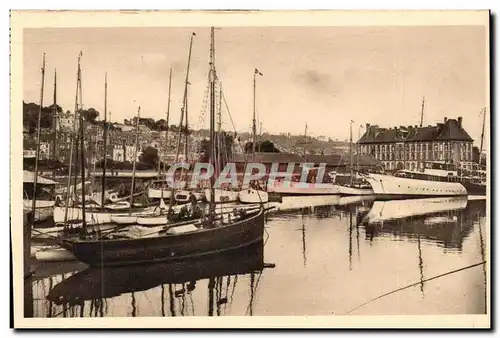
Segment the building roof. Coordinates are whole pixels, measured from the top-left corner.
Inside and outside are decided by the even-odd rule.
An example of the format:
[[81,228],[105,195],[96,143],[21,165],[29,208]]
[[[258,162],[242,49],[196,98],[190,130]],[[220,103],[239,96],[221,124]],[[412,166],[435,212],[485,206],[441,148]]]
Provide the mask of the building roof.
[[[300,155],[292,153],[261,153],[255,153],[255,161],[262,163],[303,163],[304,159]],[[249,162],[253,161],[252,154],[233,154],[233,161],[241,163],[242,162]]]
[[462,118],[460,117],[457,119],[449,119],[445,118],[443,123],[439,123],[434,126],[428,126],[424,127],[412,126],[405,127],[403,126],[391,128],[381,128],[376,125],[372,126],[367,125],[366,131],[357,143],[378,143],[426,141],[445,140],[474,141],[462,126]]

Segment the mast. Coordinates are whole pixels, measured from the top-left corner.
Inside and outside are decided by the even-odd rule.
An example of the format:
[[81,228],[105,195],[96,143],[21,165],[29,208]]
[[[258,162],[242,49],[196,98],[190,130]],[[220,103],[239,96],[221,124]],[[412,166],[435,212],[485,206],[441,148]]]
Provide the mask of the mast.
[[421,115],[420,126],[422,129],[423,125],[424,111],[425,101],[425,97],[422,98],[421,111]]
[[[83,116],[80,112],[79,116],[80,126],[80,158],[81,174],[82,186],[81,190],[82,200],[82,230],[86,233],[86,216],[85,209],[86,211],[85,200],[85,195],[86,197],[85,190],[85,153],[84,148],[85,150],[84,133],[84,125]],[[80,72],[80,79],[79,83],[80,95],[80,107],[83,107],[82,100],[81,70]]]
[[140,111],[141,109],[139,105],[138,109],[136,123],[136,136],[134,153],[133,166],[132,178],[131,187],[130,206],[129,211],[130,209],[130,213],[133,207],[133,203],[135,186],[135,182],[136,162],[138,148],[139,136],[139,129]]
[[[167,150],[168,146],[168,142],[169,122],[170,109],[171,97],[171,89],[172,71],[172,67],[170,67],[169,78],[168,96],[168,100],[166,117],[166,121],[167,127],[166,125],[165,145],[165,151]],[[162,180],[161,187],[161,200],[163,200],[164,180]],[[165,162],[163,170],[166,172],[165,169]]]
[[350,123],[350,140],[349,145],[350,161],[349,166],[351,183],[352,185],[353,177],[353,159],[352,134],[352,123],[355,121],[351,120]]
[[252,131],[252,152],[255,157],[256,143],[256,93],[256,75],[264,76],[263,75],[257,68],[255,68],[253,76],[253,110]]
[[486,112],[486,108],[484,108],[483,111],[483,122],[482,126],[481,141],[480,146],[479,161],[479,165],[481,162],[481,156],[483,149],[484,140],[485,122]]
[[[215,62],[214,41],[214,28],[212,25],[211,30],[210,57],[210,74],[209,78],[210,82],[210,140],[209,148],[210,152],[210,164],[213,165],[215,158],[214,130],[215,118],[215,84],[216,74],[214,62]],[[210,220],[214,214],[214,206],[215,195],[214,188],[215,180],[214,175],[211,175],[210,180],[210,193],[209,214]]]
[[[184,91],[183,102],[183,106],[181,109],[181,116],[179,125],[178,138],[178,143],[176,155],[176,162],[178,162],[178,158],[180,153],[180,143],[184,121],[184,114],[186,114],[186,121],[187,119],[187,90],[188,86],[190,65],[192,48],[193,38],[196,34],[193,32],[190,39],[190,44],[188,56],[188,60],[186,74]],[[187,129],[186,131],[185,140],[187,140]],[[187,146],[187,144],[185,141],[185,146]]]
[[101,204],[101,208],[104,208],[105,201],[106,181],[107,154],[107,72],[105,72],[104,95],[104,112],[103,135],[103,157],[102,180],[102,189]]
[[32,215],[31,223],[32,227],[35,221],[36,203],[36,192],[38,177],[38,165],[40,149],[40,129],[42,112],[43,102],[44,87],[45,73],[45,53],[43,53],[43,58],[41,72],[41,81],[40,98],[40,102],[38,118],[37,131],[36,156],[35,161],[35,168],[33,182],[33,186],[32,209]]
[[[54,71],[54,78],[53,99],[53,119],[52,126],[54,138],[53,141],[53,147],[52,156],[53,160],[57,160],[58,156],[57,151],[58,127],[57,125],[58,123],[57,97],[57,72],[55,68]],[[55,176],[55,172],[54,171],[53,176]]]
[[[73,130],[71,139],[70,144],[70,154],[69,158],[68,177],[67,189],[66,194],[65,223],[67,222],[68,210],[70,192],[72,171],[73,153],[74,145],[76,137],[77,127],[78,119],[77,121],[78,103],[78,94],[80,79],[80,63],[82,55],[83,55],[81,50],[78,57],[77,72],[77,82],[75,98],[74,118],[73,123]],[[74,192],[76,196],[76,188]],[[75,166],[75,173],[76,171],[76,164]]]

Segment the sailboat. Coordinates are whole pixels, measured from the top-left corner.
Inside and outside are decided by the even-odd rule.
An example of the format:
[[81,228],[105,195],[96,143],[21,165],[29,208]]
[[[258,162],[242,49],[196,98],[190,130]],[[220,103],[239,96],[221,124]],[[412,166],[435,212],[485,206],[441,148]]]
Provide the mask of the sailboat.
[[[98,238],[87,236],[76,239],[63,239],[61,245],[74,254],[77,259],[91,266],[113,266],[172,261],[215,254],[235,250],[249,246],[262,240],[264,233],[264,209],[261,205],[258,209],[229,214],[225,217],[221,217],[215,214],[214,193],[215,177],[211,176],[211,197],[207,216],[197,220],[170,224],[155,234],[147,237],[135,238],[108,235],[107,236],[96,234]],[[213,165],[215,158],[215,132],[214,128],[215,106],[215,86],[216,74],[214,62],[214,26],[211,30],[210,63],[210,161]],[[85,229],[85,220],[83,224]]]
[[[251,186],[241,190],[238,195],[240,202],[245,203],[266,203],[269,201],[269,197],[268,192]],[[252,152],[253,160],[255,161],[256,135],[256,75],[264,76],[258,69],[255,68],[253,78],[253,121],[252,129],[253,141]]]
[[[77,111],[81,109],[81,102],[78,102],[78,95],[81,101],[81,72],[80,63],[82,54],[80,54],[78,60],[77,83],[77,93],[75,103],[75,120],[73,128],[74,139],[76,140],[76,144],[80,143],[80,147],[76,147],[72,138],[68,181],[68,185],[66,189],[66,199],[63,205],[56,205],[54,208],[53,217],[55,225],[64,224],[68,222],[79,223],[83,221],[86,212],[89,219],[95,224],[101,224],[112,223],[112,216],[135,214],[151,213],[155,211],[156,207],[134,207],[133,203],[115,200],[111,205],[100,204],[94,201],[92,206],[87,205],[87,210],[83,211],[85,202],[88,202],[86,198],[75,198],[71,206],[70,197],[72,191],[76,196],[77,190],[76,177],[74,177],[75,181],[74,188],[71,190],[72,168],[73,157],[74,155],[73,148],[82,153],[84,152],[84,143],[83,126],[80,126],[81,132],[77,136]],[[79,168],[82,174],[81,181],[86,183],[84,160]],[[81,196],[85,196],[85,184],[80,185]],[[107,80],[105,83],[105,104],[106,102],[107,84]],[[135,195],[132,190],[131,201]],[[103,188],[103,196],[106,196],[105,191]],[[105,181],[102,187],[105,188]]]

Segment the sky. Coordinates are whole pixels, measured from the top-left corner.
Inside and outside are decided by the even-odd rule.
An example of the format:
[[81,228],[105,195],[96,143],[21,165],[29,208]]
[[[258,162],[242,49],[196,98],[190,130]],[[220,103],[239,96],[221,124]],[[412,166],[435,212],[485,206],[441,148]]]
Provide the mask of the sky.
[[[256,93],[256,110],[263,132],[302,134],[307,123],[307,134],[315,136],[321,135],[341,140],[349,138],[349,123],[353,120],[353,139],[365,131],[358,126],[368,123],[383,127],[416,125],[420,123],[421,103],[425,95],[424,125],[442,122],[444,117],[455,118],[462,115],[465,128],[478,145],[480,139],[482,124],[481,110],[488,105],[487,61],[486,45],[488,41],[484,26],[424,26],[416,27],[225,27],[215,31],[215,64],[234,124],[238,132],[251,131],[254,69],[258,68],[264,75],[257,78]],[[104,107],[104,73],[108,78],[108,109],[114,122],[135,116],[140,104],[142,117],[165,118],[167,109],[169,69],[172,67],[171,124],[178,124],[186,71],[190,35],[195,31],[189,80],[189,118],[193,128],[208,127],[208,110],[203,109],[209,68],[210,29],[206,27],[168,28],[135,28],[41,28],[24,30],[23,47],[23,95],[26,102],[39,102],[41,79],[42,54],[46,53],[46,70],[44,105],[52,104],[54,69],[57,69],[58,103],[65,110],[73,110],[75,97],[77,56],[83,50],[82,68],[83,106],[96,108],[102,115]],[[235,131],[225,110],[222,117],[224,130]]]

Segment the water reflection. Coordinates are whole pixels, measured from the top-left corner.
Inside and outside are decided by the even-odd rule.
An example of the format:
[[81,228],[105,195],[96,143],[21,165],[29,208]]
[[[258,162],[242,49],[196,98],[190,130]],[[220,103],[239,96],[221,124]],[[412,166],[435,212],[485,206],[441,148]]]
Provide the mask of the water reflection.
[[[269,216],[266,228],[269,233],[269,242],[235,253],[185,262],[117,268],[79,270],[74,266],[43,272],[33,282],[32,308],[34,317],[83,316],[177,316],[270,315],[328,315],[344,312],[369,299],[407,284],[415,283],[410,296],[394,299],[372,312],[381,313],[389,310],[423,314],[448,304],[450,312],[469,313],[486,312],[486,288],[487,274],[485,265],[475,273],[449,281],[440,280],[447,293],[438,292],[428,280],[437,274],[486,259],[485,201],[469,201],[465,198],[435,198],[389,201],[375,201],[368,196],[358,197],[315,198],[311,201],[303,197],[284,201],[284,207]],[[277,263],[277,269],[264,271],[264,248],[267,259]],[[449,299],[450,290],[466,296]],[[474,298],[477,290],[480,299]]]
[[76,312],[83,315],[86,304],[90,306],[88,316],[108,316],[106,300],[129,294],[130,311],[127,315],[134,317],[139,315],[137,294],[157,287],[161,285],[161,297],[158,307],[161,311],[162,316],[166,316],[165,303],[165,285],[168,285],[170,316],[196,315],[194,303],[191,297],[198,281],[208,279],[208,308],[206,314],[210,316],[222,314],[232,287],[234,292],[238,275],[250,274],[249,311],[251,316],[253,311],[253,301],[258,285],[258,280],[264,267],[263,254],[263,242],[246,249],[228,254],[213,256],[209,258],[163,264],[154,264],[139,266],[105,268],[90,268],[74,274],[54,286],[49,285],[49,291],[46,298],[51,307],[59,307],[60,313],[49,311],[45,312],[47,316],[76,316]]

